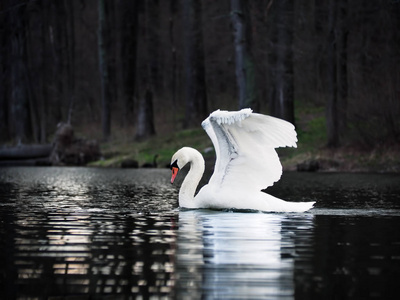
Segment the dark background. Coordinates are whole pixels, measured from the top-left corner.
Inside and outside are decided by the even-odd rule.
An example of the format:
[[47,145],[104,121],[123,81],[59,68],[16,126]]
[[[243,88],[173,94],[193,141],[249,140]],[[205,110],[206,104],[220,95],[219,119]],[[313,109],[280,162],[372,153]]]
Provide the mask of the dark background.
[[296,123],[302,110],[309,108],[323,108],[326,117],[327,145],[333,147],[346,143],[360,143],[370,147],[378,143],[397,144],[400,139],[400,50],[400,1],[394,0],[306,0],[302,1],[274,0],[233,1],[191,0],[141,0],[137,1],[109,0],[0,0],[0,142],[5,144],[50,142],[59,122],[70,123],[80,131],[108,141],[120,133],[138,139],[196,126],[214,109],[237,109],[250,106],[255,110],[281,117]]

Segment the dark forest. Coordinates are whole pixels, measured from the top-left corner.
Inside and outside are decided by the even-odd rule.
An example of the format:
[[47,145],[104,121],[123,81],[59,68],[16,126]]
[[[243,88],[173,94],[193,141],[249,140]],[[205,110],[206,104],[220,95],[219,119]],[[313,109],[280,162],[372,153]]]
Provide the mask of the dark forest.
[[110,140],[123,133],[133,140],[182,129],[200,126],[200,121],[217,108],[234,110],[245,107],[286,119],[294,123],[298,122],[298,110],[302,107],[324,107],[327,135],[326,146],[336,147],[348,142],[369,145],[400,142],[400,1],[390,0],[367,1],[363,0],[309,0],[299,1],[279,0],[227,0],[221,1],[201,0],[142,0],[136,1],[110,0],[0,0],[0,7],[0,142],[9,145],[20,143],[50,143],[58,124],[62,122],[71,124],[81,132],[102,140]]

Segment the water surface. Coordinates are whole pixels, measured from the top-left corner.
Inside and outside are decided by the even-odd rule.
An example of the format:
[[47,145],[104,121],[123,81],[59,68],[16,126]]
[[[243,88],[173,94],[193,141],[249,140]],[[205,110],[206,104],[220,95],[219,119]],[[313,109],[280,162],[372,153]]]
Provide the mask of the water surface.
[[169,170],[140,170],[77,168],[15,168],[0,168],[0,294],[6,299],[43,299],[69,297],[76,299],[144,299],[152,298],[179,299],[365,299],[369,298],[396,299],[400,290],[400,176],[387,174],[320,174],[286,173],[277,185],[267,190],[273,194],[292,201],[317,201],[316,208],[307,213],[287,214],[177,209],[178,189],[169,183]]

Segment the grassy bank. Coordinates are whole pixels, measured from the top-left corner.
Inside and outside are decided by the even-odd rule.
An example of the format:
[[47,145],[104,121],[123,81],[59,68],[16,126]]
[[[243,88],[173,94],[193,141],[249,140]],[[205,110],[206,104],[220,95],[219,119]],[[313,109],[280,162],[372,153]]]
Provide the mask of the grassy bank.
[[161,136],[159,135],[152,137],[144,141],[138,142],[134,141],[128,142],[115,140],[101,145],[101,149],[103,154],[103,159],[90,164],[91,166],[112,167],[119,167],[122,161],[131,160],[136,160],[139,164],[141,166],[146,163],[152,163],[155,155],[158,155],[157,162],[158,167],[164,167],[169,164],[172,156],[178,149],[184,146],[190,146],[203,152],[203,150],[212,146],[212,144],[205,132],[204,132],[201,127],[197,129],[184,130]]
[[[297,113],[296,128],[298,135],[298,148],[285,148],[277,149],[285,170],[296,170],[299,163],[314,161],[318,162],[320,171],[373,172],[400,172],[400,145],[380,145],[368,148],[349,144],[339,148],[333,149],[326,148],[326,130],[324,109],[315,107],[302,107],[301,111]],[[139,142],[116,140],[102,144],[101,148],[104,159],[90,164],[91,166],[110,167],[120,167],[123,160],[136,160],[140,166],[146,163],[152,163],[154,156],[158,155],[158,167],[166,167],[175,151],[184,146],[189,146],[197,149],[207,157],[214,157],[214,151],[208,151],[212,145],[211,141],[199,125],[199,128],[174,132],[167,134],[155,136],[145,141]]]

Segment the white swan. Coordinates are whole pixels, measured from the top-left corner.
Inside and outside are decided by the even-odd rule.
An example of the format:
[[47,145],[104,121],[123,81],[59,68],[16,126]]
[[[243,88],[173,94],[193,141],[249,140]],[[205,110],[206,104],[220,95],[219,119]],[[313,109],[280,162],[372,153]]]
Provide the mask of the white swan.
[[202,155],[195,149],[188,147],[183,147],[174,154],[171,160],[171,168],[172,172],[171,183],[173,183],[177,174],[186,164],[190,162],[190,169],[181,186],[179,193],[179,206],[185,208],[249,209],[270,212],[301,212],[311,209],[315,202],[287,202],[261,191],[280,179],[282,172],[282,167],[275,148],[288,146],[296,147],[297,135],[293,125],[286,121],[269,116],[253,113],[251,109],[243,109],[236,112],[222,111],[218,110],[211,113],[209,117],[202,122],[202,126],[212,140],[216,153],[216,161],[213,174],[207,185],[203,186],[195,197],[195,192],[205,170],[205,163]]

